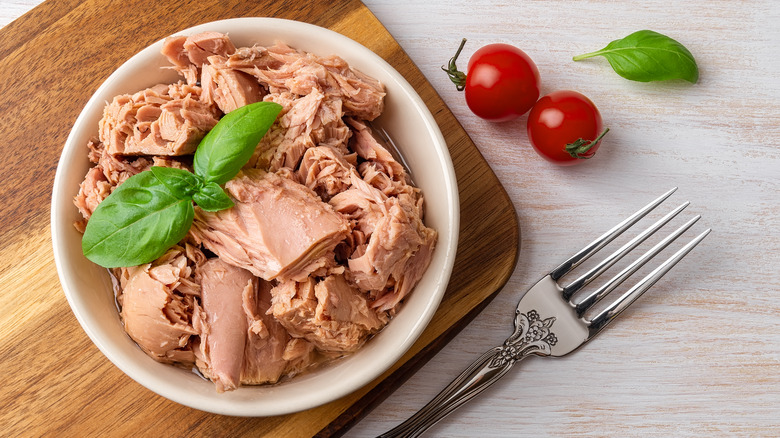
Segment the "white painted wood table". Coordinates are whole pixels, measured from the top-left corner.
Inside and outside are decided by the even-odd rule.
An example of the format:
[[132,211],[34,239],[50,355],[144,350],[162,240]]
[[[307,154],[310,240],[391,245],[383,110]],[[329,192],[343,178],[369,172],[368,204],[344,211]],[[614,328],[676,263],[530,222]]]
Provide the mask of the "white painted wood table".
[[[513,306],[530,284],[566,256],[657,195],[676,185],[680,188],[669,208],[690,199],[689,213],[704,216],[694,231],[712,227],[714,231],[700,246],[594,342],[562,360],[530,358],[484,394],[430,430],[430,436],[780,436],[780,162],[780,3],[771,1],[669,1],[493,2],[482,0],[416,1],[365,0],[442,96],[503,182],[518,210],[523,243],[516,271],[503,291],[465,330],[383,403],[346,434],[351,437],[374,436],[392,427],[421,407],[483,351],[501,343],[511,330]],[[524,120],[494,125],[474,116],[439,67],[451,57],[462,37],[469,38],[460,65],[480,46],[499,41],[519,46],[535,60],[541,73],[543,94],[559,89],[575,89],[589,96],[598,106],[610,131],[596,158],[573,168],[560,168],[541,160],[529,146]],[[668,35],[685,44],[699,61],[700,82],[635,83],[618,77],[601,58],[575,63],[571,56],[595,50],[634,31],[648,28]],[[0,25],[4,25],[38,4],[38,0],[1,0]]]

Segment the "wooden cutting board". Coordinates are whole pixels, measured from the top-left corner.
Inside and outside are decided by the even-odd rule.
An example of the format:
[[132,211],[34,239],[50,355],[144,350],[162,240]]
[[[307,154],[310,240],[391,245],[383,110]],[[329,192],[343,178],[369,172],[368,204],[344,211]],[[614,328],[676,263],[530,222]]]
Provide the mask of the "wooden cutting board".
[[[508,280],[516,263],[520,239],[516,214],[506,192],[465,132],[425,78],[374,15],[358,0],[278,1],[215,0],[183,1],[127,0],[110,2],[94,0],[49,0],[0,31],[0,176],[0,242],[0,374],[4,380],[0,390],[0,434],[8,436],[285,436],[338,435],[380,402],[470,321]],[[126,59],[154,41],[188,27],[208,21],[245,16],[272,16],[309,22],[340,32],[373,50],[401,72],[425,100],[446,137],[456,170],[461,200],[461,234],[456,264],[444,302],[421,338],[394,368],[362,389],[330,404],[296,414],[266,418],[225,417],[194,410],[166,400],[131,380],[105,358],[90,341],[70,311],[56,274],[50,242],[49,213],[51,186],[62,147],[74,121],[91,94]]]

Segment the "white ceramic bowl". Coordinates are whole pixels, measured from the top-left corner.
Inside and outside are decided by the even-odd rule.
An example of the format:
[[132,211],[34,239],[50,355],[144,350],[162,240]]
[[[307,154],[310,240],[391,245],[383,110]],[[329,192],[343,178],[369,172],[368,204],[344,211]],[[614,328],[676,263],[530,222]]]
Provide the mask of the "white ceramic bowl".
[[401,357],[421,334],[439,305],[449,279],[456,252],[459,223],[459,201],[455,175],[446,144],[434,119],[424,103],[405,79],[384,60],[360,44],[338,33],[305,23],[269,18],[239,18],[208,23],[181,31],[176,35],[188,35],[209,30],[227,33],[238,47],[255,44],[269,45],[278,40],[300,49],[322,55],[338,54],[356,68],[380,80],[387,88],[386,109],[377,122],[386,129],[402,151],[418,186],[423,190],[426,201],[426,223],[438,231],[439,237],[431,265],[396,317],[377,335],[355,354],[315,371],[276,385],[242,387],[235,391],[217,394],[213,383],[202,379],[192,372],[156,362],[143,353],[124,332],[115,304],[110,279],[106,270],[88,261],[81,252],[81,236],[72,225],[80,216],[72,201],[89,167],[86,145],[88,139],[96,134],[104,105],[117,94],[134,92],[161,82],[178,81],[178,74],[162,67],[169,65],[160,52],[161,40],[134,56],[113,73],[97,90],[79,116],[68,138],[59,163],[53,187],[51,225],[54,255],[62,287],[73,311],[85,331],[101,351],[126,374],[147,388],[178,403],[213,413],[242,416],[264,416],[284,414],[314,407],[339,398],[365,385],[383,373]]

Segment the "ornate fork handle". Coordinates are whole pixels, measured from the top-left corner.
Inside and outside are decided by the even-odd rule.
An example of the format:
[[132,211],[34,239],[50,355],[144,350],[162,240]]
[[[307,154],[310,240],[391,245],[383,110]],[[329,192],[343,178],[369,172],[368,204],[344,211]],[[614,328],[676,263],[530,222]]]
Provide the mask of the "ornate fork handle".
[[403,423],[384,434],[379,438],[417,437],[450,413],[482,392],[502,377],[519,361],[531,355],[549,355],[551,347],[557,342],[555,335],[548,330],[556,318],[541,320],[534,310],[527,314],[517,313],[514,332],[501,346],[492,348],[484,353],[423,408]]
[[[496,347],[487,351],[454,380],[430,402],[414,415],[393,429],[381,435],[380,438],[417,437],[440,420],[463,404],[476,396],[497,381],[508,372],[517,360],[502,361],[504,347]],[[498,366],[491,365],[498,361],[503,362]]]
[[[635,224],[674,192],[676,188],[669,191],[616,225],[544,276],[525,293],[515,309],[514,330],[502,346],[487,351],[426,406],[407,421],[380,437],[416,437],[447,415],[479,394],[506,374],[515,363],[531,355],[561,357],[571,353],[593,338],[621,313],[651,287],[710,233],[711,229],[706,230],[690,241],[608,305],[601,309],[593,309],[595,305],[690,228],[701,216],[695,216],[656,244],[599,287],[582,295],[574,295],[666,224],[691,203],[686,202],[671,211],[634,237],[574,281],[565,285],[560,284],[559,280]],[[585,314],[591,310],[599,310],[592,316]],[[551,331],[556,320],[555,330],[559,336]]]

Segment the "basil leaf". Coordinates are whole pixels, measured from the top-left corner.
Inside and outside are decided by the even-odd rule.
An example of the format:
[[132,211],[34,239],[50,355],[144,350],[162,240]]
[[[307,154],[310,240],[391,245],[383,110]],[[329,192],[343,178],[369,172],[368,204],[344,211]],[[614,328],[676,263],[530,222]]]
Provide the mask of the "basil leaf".
[[185,237],[192,223],[195,214],[191,199],[178,197],[151,171],[145,171],[129,178],[119,186],[104,200],[96,208],[88,222],[82,240],[82,249],[85,256],[90,260],[106,268],[134,266],[150,262],[163,255],[166,250]]
[[218,184],[214,182],[209,182],[193,195],[193,200],[204,210],[211,212],[223,210],[234,206],[234,204],[230,198]]
[[194,193],[196,193],[203,184],[199,177],[184,169],[165,167],[153,166],[150,170],[158,180],[166,186],[173,195],[181,199],[187,198],[191,198]]
[[233,178],[251,157],[257,145],[276,119],[282,108],[281,105],[271,102],[259,102],[241,107],[225,115],[219,122],[203,139],[195,152],[193,165],[195,173],[207,182],[214,182],[218,184],[223,184]]
[[610,42],[606,47],[598,51],[572,57],[576,61],[597,56],[602,56],[606,58],[616,73],[627,79],[642,82],[682,79],[694,83],[698,82],[699,73],[695,59],[688,49],[672,38],[650,30],[642,30],[631,34],[624,38]]
[[233,178],[252,155],[256,146],[276,119],[282,107],[276,103],[260,102],[239,108],[224,116],[216,126],[204,137],[194,156],[195,175],[187,170],[155,166],[128,179],[99,204],[88,221],[82,241],[82,252],[90,260],[106,268],[134,266],[150,262],[164,254],[166,250],[185,237],[193,221],[194,215],[193,199],[206,211],[216,211],[232,207],[233,202],[219,185]]

